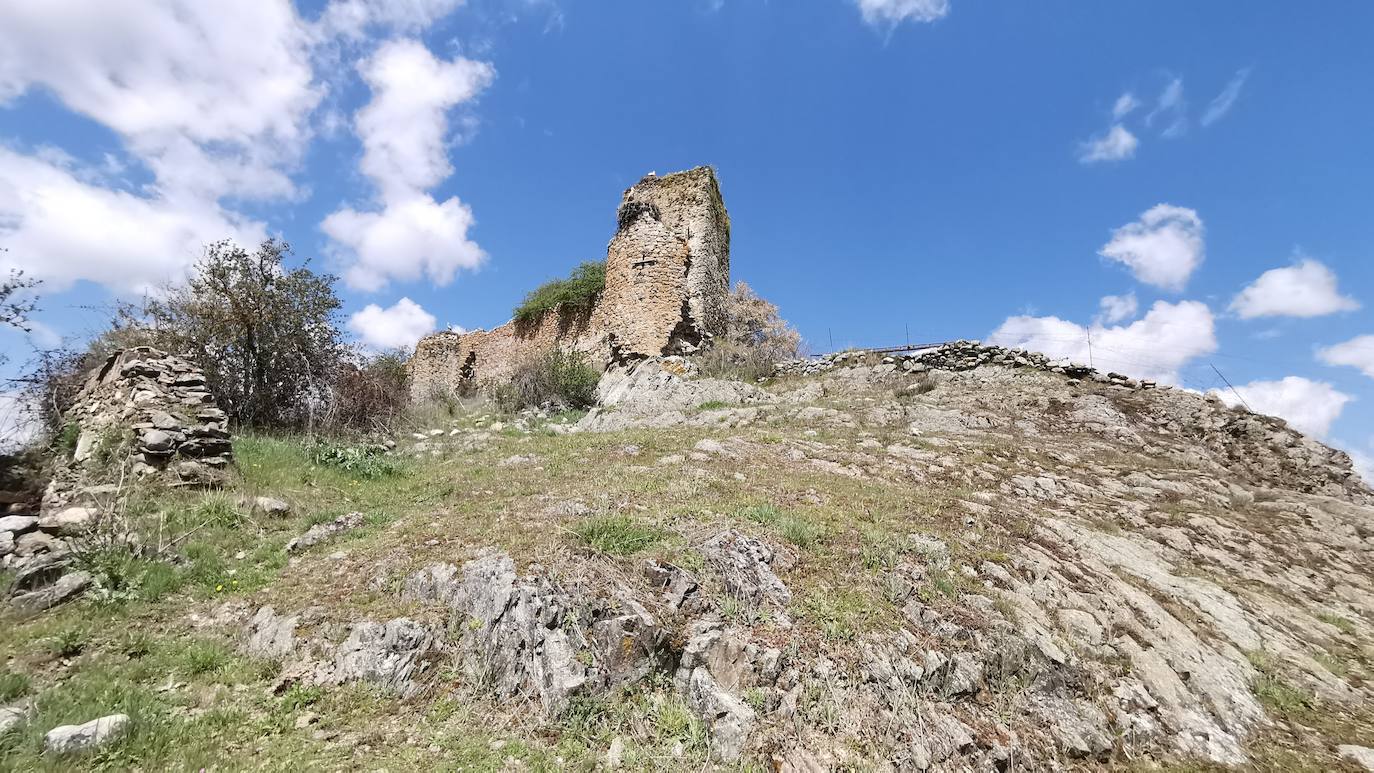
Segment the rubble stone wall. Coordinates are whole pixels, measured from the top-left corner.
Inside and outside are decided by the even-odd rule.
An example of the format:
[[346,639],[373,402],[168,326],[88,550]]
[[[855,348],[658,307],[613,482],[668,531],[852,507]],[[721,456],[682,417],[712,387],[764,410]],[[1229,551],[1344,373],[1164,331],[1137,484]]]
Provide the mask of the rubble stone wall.
[[625,192],[617,213],[617,230],[608,247],[605,289],[592,310],[551,310],[533,323],[508,322],[491,330],[438,333],[421,340],[408,364],[412,399],[423,402],[439,393],[462,392],[487,382],[507,379],[521,360],[557,348],[585,353],[595,366],[655,356],[691,353],[723,331],[729,278],[729,223],[714,172],[707,166],[659,177],[651,174]]

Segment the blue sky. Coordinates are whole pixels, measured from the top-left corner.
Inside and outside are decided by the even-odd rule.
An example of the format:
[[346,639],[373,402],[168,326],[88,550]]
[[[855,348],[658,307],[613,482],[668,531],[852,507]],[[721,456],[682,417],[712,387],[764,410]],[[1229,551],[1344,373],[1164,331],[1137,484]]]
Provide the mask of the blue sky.
[[[965,337],[1001,340],[1083,359],[1091,336],[1095,363],[1204,390],[1221,386],[1214,365],[1259,409],[1279,414],[1355,454],[1374,455],[1374,53],[1374,6],[1187,3],[978,3],[949,0],[686,1],[454,0],[301,2],[244,0],[233,15],[187,0],[162,0],[120,10],[58,0],[0,8],[0,242],[6,261],[46,280],[38,339],[79,338],[100,323],[92,307],[181,276],[204,241],[281,234],[316,265],[338,274],[353,332],[377,344],[408,341],[433,326],[489,327],[504,322],[524,291],[583,260],[603,257],[620,193],[645,173],[714,164],[733,220],[733,274],[778,304],[814,350]],[[2,334],[0,347],[20,360],[28,344],[19,333]]]

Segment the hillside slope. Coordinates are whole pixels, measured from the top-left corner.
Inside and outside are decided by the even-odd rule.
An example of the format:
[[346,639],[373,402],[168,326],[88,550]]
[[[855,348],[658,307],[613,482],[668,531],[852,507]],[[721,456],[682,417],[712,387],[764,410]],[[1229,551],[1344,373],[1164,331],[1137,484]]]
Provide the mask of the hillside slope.
[[[320,454],[291,439],[240,438],[238,479],[229,495],[165,494],[130,507],[145,524],[196,523],[182,568],[129,567],[124,591],[2,627],[14,699],[37,701],[24,727],[0,739],[0,762],[16,769],[63,763],[40,755],[43,730],[121,710],[134,718],[130,737],[80,762],[115,767],[478,769],[782,769],[1014,770],[1233,766],[1275,770],[1358,770],[1358,747],[1374,746],[1369,680],[1374,672],[1374,495],[1351,472],[1348,458],[1283,426],[1194,394],[1084,373],[1057,372],[1033,356],[954,347],[920,361],[854,356],[802,368],[763,386],[684,379],[652,362],[602,382],[605,406],[584,417],[437,416],[387,456]],[[271,516],[248,504],[259,494],[286,500],[292,514]]]

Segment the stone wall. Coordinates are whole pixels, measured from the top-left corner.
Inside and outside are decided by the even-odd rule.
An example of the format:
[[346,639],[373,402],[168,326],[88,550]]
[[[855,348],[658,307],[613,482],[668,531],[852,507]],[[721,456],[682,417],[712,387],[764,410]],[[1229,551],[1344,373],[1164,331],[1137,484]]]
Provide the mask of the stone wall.
[[421,401],[440,393],[462,392],[487,382],[507,379],[521,360],[557,348],[585,353],[596,367],[642,358],[694,352],[724,330],[729,278],[729,222],[714,172],[707,166],[664,176],[649,175],[625,192],[617,212],[617,230],[608,247],[605,289],[592,310],[551,310],[532,323],[509,322],[493,329],[461,333],[441,332],[421,340],[408,364],[413,399]]

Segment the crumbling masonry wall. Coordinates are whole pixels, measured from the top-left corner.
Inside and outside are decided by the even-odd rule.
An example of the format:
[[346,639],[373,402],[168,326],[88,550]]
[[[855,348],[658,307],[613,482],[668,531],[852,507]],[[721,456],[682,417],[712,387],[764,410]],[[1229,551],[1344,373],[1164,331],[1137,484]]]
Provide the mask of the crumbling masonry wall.
[[617,231],[608,245],[605,288],[592,310],[553,309],[532,323],[509,322],[491,330],[437,333],[421,340],[408,364],[413,399],[421,402],[438,394],[463,392],[488,382],[506,380],[521,361],[556,348],[584,353],[597,366],[652,356],[694,352],[724,331],[729,280],[729,221],[715,174],[708,166],[663,176],[651,174],[624,192],[617,214]]

